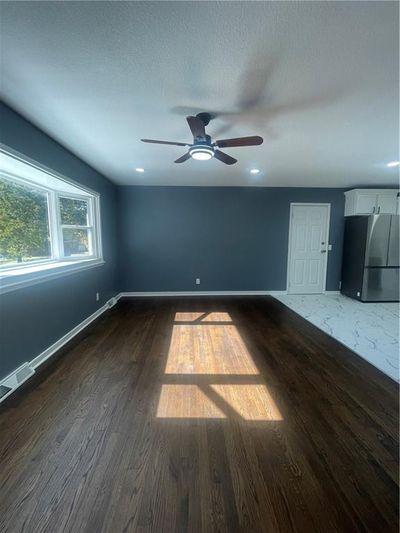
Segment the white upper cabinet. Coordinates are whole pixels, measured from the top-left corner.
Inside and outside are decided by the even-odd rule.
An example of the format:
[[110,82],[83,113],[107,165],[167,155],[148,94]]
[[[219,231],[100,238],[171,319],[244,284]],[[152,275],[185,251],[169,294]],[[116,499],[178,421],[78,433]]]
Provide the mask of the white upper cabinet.
[[378,193],[377,204],[378,213],[397,214],[398,196],[398,191],[394,190],[396,191],[391,191]]
[[398,197],[399,191],[395,189],[356,189],[345,192],[345,216],[379,214],[399,214],[398,209],[399,201]]
[[376,212],[376,195],[365,192],[360,191],[355,194],[355,201],[354,212],[349,214],[371,214]]

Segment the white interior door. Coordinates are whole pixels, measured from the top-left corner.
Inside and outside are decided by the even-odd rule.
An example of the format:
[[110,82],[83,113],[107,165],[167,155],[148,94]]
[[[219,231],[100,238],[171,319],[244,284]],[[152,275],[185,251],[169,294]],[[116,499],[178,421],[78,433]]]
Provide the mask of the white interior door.
[[288,272],[288,292],[292,294],[311,294],[322,293],[325,288],[327,259],[330,204],[293,204],[291,208]]

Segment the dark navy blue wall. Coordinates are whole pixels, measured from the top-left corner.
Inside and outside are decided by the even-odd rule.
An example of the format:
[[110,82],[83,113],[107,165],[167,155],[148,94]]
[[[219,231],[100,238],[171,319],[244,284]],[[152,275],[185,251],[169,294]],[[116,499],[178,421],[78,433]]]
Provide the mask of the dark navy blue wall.
[[[0,379],[24,362],[31,360],[100,307],[118,290],[126,291],[259,290],[285,290],[286,276],[290,202],[331,202],[331,217],[330,240],[334,250],[329,254],[327,290],[337,290],[340,279],[344,198],[342,189],[206,187],[117,187],[60,145],[6,106],[0,104],[0,142],[96,191],[101,194],[102,231],[105,265],[0,295]],[[119,272],[117,276],[117,241],[119,252]],[[195,286],[195,277],[201,277],[201,286]],[[100,292],[100,302],[95,301],[95,292]]]
[[[115,292],[116,284],[116,187],[108,180],[65,149],[8,107],[0,103],[0,142],[96,191],[101,194],[101,209],[103,248],[105,265],[10,292],[0,296],[0,379],[24,362],[31,360],[104,304]],[[100,302],[95,301],[95,292],[100,292]]]
[[[273,290],[286,290],[286,284],[290,202],[331,202],[330,242],[334,249],[329,253],[327,277],[327,290],[338,290],[340,278],[343,231],[344,189],[336,189],[221,187],[163,187],[126,186],[118,188],[120,289],[124,291]],[[195,277],[201,277],[201,286],[195,286]]]

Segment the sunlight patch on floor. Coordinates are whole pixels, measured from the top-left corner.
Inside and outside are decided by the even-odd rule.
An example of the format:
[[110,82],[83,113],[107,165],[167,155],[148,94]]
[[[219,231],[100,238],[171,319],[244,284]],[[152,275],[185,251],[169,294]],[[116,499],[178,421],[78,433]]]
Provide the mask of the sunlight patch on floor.
[[175,317],[165,371],[165,381],[170,380],[174,382],[162,384],[157,410],[157,418],[221,418],[234,418],[249,421],[260,421],[283,420],[280,412],[264,384],[259,382],[262,378],[237,328],[233,323],[230,315],[225,312],[177,312]]
[[227,418],[224,414],[202,390],[196,385],[180,385],[168,384],[162,386],[157,412],[157,418]]
[[257,384],[246,384],[242,385],[234,384],[210,384],[211,389],[221,397],[227,405],[245,420],[283,420],[280,412],[268,391],[265,385]]
[[[173,327],[171,340],[165,372],[167,374],[231,374],[258,375],[259,373],[236,327],[227,321],[229,315],[225,313],[176,313],[180,320],[185,320],[185,324],[180,325],[178,320]],[[187,324],[188,315],[192,315],[193,324]],[[211,323],[210,316],[218,317]],[[201,323],[197,322],[200,318],[196,315],[202,315]],[[220,325],[221,320],[228,323]]]
[[250,384],[239,385],[213,384],[206,386],[179,384],[164,384],[162,387],[157,412],[157,418],[233,418],[238,416],[247,421],[279,421],[283,418],[267,389],[265,385]]

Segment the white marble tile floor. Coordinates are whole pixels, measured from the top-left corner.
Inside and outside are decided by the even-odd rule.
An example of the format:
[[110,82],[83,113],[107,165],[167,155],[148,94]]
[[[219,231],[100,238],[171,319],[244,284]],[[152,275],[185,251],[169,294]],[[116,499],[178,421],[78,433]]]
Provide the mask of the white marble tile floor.
[[339,294],[323,294],[321,295],[286,295],[276,296],[277,299],[304,318],[339,341],[391,377],[399,382],[399,313],[400,307],[398,303],[362,303]]

